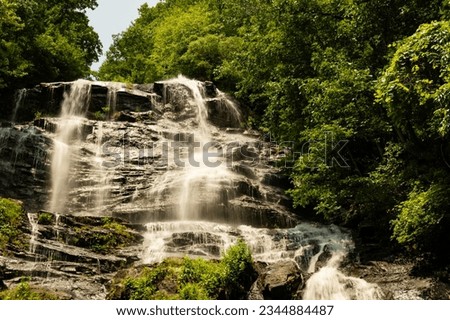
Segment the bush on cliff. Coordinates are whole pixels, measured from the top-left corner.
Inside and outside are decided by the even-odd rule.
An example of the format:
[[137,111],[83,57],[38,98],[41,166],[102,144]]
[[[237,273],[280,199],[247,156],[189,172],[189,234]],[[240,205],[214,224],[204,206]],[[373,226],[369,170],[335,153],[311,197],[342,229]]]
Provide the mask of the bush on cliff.
[[19,228],[23,222],[24,216],[24,211],[20,203],[16,201],[4,198],[0,198],[0,254],[3,254],[6,250],[9,244],[18,244],[20,241],[19,236],[21,232]]
[[113,284],[108,297],[114,299],[147,300],[172,299],[193,300],[226,299],[240,299],[244,298],[250,287],[255,280],[257,275],[253,267],[253,260],[249,249],[244,241],[240,241],[228,249],[220,261],[206,260],[201,258],[195,259],[187,257],[180,259],[175,258],[167,259],[155,266],[146,267],[134,274],[129,270],[125,276],[119,277],[117,282]]

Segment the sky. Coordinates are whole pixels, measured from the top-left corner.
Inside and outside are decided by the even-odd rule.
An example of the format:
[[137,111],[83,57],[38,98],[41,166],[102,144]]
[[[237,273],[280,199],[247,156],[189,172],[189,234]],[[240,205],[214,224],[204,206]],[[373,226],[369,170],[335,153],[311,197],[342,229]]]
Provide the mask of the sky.
[[95,63],[90,67],[94,70],[98,70],[102,62],[104,61],[106,52],[112,43],[112,35],[117,34],[127,29],[127,28],[138,16],[138,10],[142,4],[147,3],[152,6],[159,2],[159,0],[97,0],[99,6],[93,11],[89,10],[87,14],[90,20],[90,24],[100,36],[100,39],[103,45],[103,56],[99,58],[99,63]]

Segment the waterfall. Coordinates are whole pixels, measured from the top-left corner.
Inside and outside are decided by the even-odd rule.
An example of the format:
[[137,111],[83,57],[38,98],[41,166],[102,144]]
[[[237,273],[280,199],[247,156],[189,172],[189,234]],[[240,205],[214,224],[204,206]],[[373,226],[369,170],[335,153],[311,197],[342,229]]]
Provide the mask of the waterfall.
[[123,85],[122,83],[110,82],[106,82],[108,83],[105,83],[108,89],[107,94],[107,103],[106,107],[108,108],[107,120],[109,120],[113,117],[115,112],[116,112],[117,100],[117,94],[120,89],[122,89]]
[[95,209],[101,213],[109,197],[110,193],[110,187],[111,173],[112,169],[106,168],[104,164],[103,151],[104,123],[100,121],[97,125],[96,134],[97,143],[96,148],[96,152],[93,156],[93,162],[95,165],[96,174],[97,178],[95,182],[97,187],[96,191],[95,200]]
[[36,214],[28,213],[27,215],[29,223],[30,223],[31,227],[31,235],[29,245],[29,249],[30,253],[34,254],[36,251],[36,245],[39,233],[39,230],[37,220],[37,216]]
[[61,109],[61,113],[56,134],[54,141],[54,149],[51,164],[51,172],[52,190],[50,204],[50,211],[55,212],[61,211],[64,207],[69,190],[69,186],[70,182],[69,175],[73,158],[76,154],[76,150],[74,150],[72,140],[79,140],[81,135],[82,126],[85,114],[89,105],[91,85],[90,81],[79,80],[71,84],[70,92],[64,94],[64,98]]
[[190,79],[180,75],[177,78],[165,81],[164,84],[174,84],[181,85],[187,87],[190,91],[193,97],[192,102],[197,108],[197,128],[196,133],[198,137],[199,142],[207,143],[211,136],[211,128],[207,121],[208,117],[208,110],[206,104],[205,91],[202,83],[198,81]]
[[303,297],[304,300],[378,300],[383,298],[383,294],[381,290],[377,285],[369,283],[361,279],[345,275],[340,271],[338,269],[344,254],[343,252],[337,252],[329,259],[326,265],[317,272],[313,274],[307,282]]
[[[141,263],[157,263],[168,257],[187,256],[219,259],[223,252],[241,238],[247,243],[255,260],[268,264],[283,262],[295,264],[307,280],[303,293],[303,299],[379,299],[383,296],[378,286],[344,274],[343,267],[346,257],[354,247],[349,233],[337,227],[302,221],[289,210],[289,200],[284,195],[285,186],[271,159],[273,145],[240,128],[242,116],[236,104],[225,94],[200,82],[180,76],[138,92],[139,99],[129,91],[123,92],[124,105],[117,105],[117,92],[124,88],[123,84],[75,81],[64,95],[59,119],[47,119],[56,126],[56,132],[47,134],[53,138],[53,152],[51,162],[51,187],[50,211],[78,215],[91,214],[118,217],[145,226],[143,248],[134,249],[133,254],[140,252]],[[90,104],[98,110],[103,106],[109,106],[110,117],[116,110],[128,116],[125,121],[97,121],[85,119]],[[34,216],[29,216],[32,227],[30,246],[32,251],[39,231]],[[56,240],[64,238],[64,234],[60,234],[60,216],[56,213]],[[9,139],[0,129],[0,143]],[[141,112],[142,104],[147,109]]]
[[17,113],[18,111],[23,105],[26,98],[27,93],[27,89],[20,89],[16,91],[15,96],[15,106],[13,110],[11,118],[11,122],[14,123],[16,122]]
[[[208,123],[208,115],[207,100],[205,93],[204,84],[198,81],[180,76],[177,78],[163,82],[169,85],[175,85],[187,88],[192,96],[189,102],[196,110],[196,122],[192,133],[193,141],[179,141],[180,144],[187,143],[188,155],[183,157],[184,153],[179,149],[170,149],[174,157],[181,161],[181,168],[176,168],[173,172],[167,173],[164,177],[164,185],[177,185],[178,191],[177,197],[178,203],[176,216],[179,221],[193,221],[205,218],[209,221],[214,221],[214,212],[201,213],[208,204],[221,204],[221,192],[226,186],[230,187],[230,182],[234,175],[220,158],[221,152],[212,141],[213,131],[213,126]],[[237,107],[231,111],[239,114]],[[230,107],[234,105],[230,102]]]

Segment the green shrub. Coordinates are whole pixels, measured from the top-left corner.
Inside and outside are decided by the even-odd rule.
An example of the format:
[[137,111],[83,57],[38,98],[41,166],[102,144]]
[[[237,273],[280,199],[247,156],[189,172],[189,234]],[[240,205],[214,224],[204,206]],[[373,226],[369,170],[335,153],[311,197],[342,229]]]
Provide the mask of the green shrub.
[[54,218],[53,214],[45,212],[43,212],[39,214],[38,219],[38,224],[43,225],[49,225],[53,224]]
[[225,286],[228,298],[236,299],[244,294],[247,287],[251,286],[255,279],[255,272],[253,266],[253,260],[250,249],[243,240],[239,240],[237,244],[229,248],[225,253],[221,263],[225,271]]
[[197,283],[189,283],[185,285],[184,285],[180,291],[179,296],[180,300],[210,300],[210,296],[209,296],[207,291],[201,285]]
[[185,257],[183,261],[183,265],[179,276],[181,288],[187,285],[195,283],[200,285],[205,291],[210,299],[215,299],[223,288],[226,279],[226,272],[223,264],[212,261],[199,258],[197,259],[193,259]]
[[24,213],[22,206],[17,202],[13,200],[8,199],[0,198],[0,252],[4,252],[6,248],[9,243],[18,244],[20,241],[19,236],[21,233],[19,229],[20,225],[23,223]]
[[22,280],[20,284],[13,288],[0,292],[0,300],[56,300],[58,299],[56,295],[45,290],[33,288],[30,285],[27,280]]
[[38,111],[36,111],[34,115],[34,119],[37,120],[41,119],[43,117],[42,112]]
[[235,245],[229,248],[221,261],[207,260],[201,258],[195,259],[187,257],[180,259],[167,259],[155,267],[148,267],[143,269],[138,276],[129,276],[124,279],[119,286],[113,289],[112,295],[117,299],[147,300],[154,299],[211,300],[209,299],[229,298],[236,299],[243,298],[248,289],[255,279],[254,275],[253,262],[248,246],[241,240]]
[[151,300],[156,299],[161,297],[157,295],[158,291],[157,284],[169,275],[174,275],[173,270],[169,266],[170,262],[166,262],[161,264],[154,268],[144,268],[139,277],[135,278],[126,278],[124,282],[125,288],[125,298],[132,300]]
[[392,221],[393,229],[393,238],[403,245],[411,249],[427,250],[436,251],[440,250],[439,242],[443,235],[442,229],[446,227],[444,222],[448,209],[447,196],[447,187],[434,184],[425,190],[418,186],[409,194],[408,199],[396,207],[398,214],[396,219]]

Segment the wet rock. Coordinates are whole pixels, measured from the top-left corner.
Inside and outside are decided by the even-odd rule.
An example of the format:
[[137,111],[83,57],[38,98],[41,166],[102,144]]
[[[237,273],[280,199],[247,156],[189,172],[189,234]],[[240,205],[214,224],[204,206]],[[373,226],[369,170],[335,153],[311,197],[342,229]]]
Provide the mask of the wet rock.
[[55,133],[57,130],[57,123],[53,122],[48,119],[42,118],[41,118],[33,121],[34,126],[41,128],[46,131],[48,132]]
[[115,121],[124,122],[129,122],[134,123],[132,122],[137,122],[137,117],[136,117],[129,112],[121,111],[115,117]]
[[281,174],[270,174],[272,173],[264,175],[263,180],[262,182],[267,185],[272,186],[283,189],[288,189],[292,187],[292,185],[288,176]]
[[251,197],[255,199],[259,199],[261,198],[261,194],[258,188],[253,185],[248,181],[243,180],[245,181],[238,181],[236,185],[236,189],[237,195],[246,195]]
[[48,153],[51,148],[51,140],[47,137],[43,135],[41,130],[34,127],[24,126],[18,126],[9,128],[0,128],[0,196],[25,201],[25,206],[30,209],[37,209],[41,208],[47,200],[48,194],[46,190],[48,173],[50,166]]
[[296,264],[292,261],[281,261],[274,264],[268,265],[261,277],[262,277],[261,281],[264,299],[269,300],[286,300],[291,299],[296,293],[303,280],[302,275]]
[[244,176],[250,179],[256,179],[256,176],[252,168],[243,164],[235,164],[232,168],[233,171],[243,175]]
[[[101,286],[119,270],[130,265],[141,257],[142,242],[147,223],[179,220],[180,191],[187,182],[195,194],[188,195],[189,204],[197,220],[222,223],[231,228],[246,225],[264,228],[285,228],[297,225],[297,219],[286,206],[286,198],[276,177],[268,180],[261,177],[277,176],[279,170],[270,166],[266,156],[265,146],[254,136],[244,134],[239,121],[223,95],[210,83],[205,83],[203,92],[207,95],[210,131],[207,135],[213,146],[226,155],[217,155],[226,167],[217,168],[219,175],[215,176],[216,169],[200,167],[200,175],[174,164],[173,150],[167,148],[177,142],[182,150],[181,154],[187,157],[188,150],[198,138],[192,134],[198,131],[198,107],[193,101],[193,93],[185,85],[173,83],[160,83],[139,86],[93,83],[88,113],[92,116],[99,111],[112,121],[83,120],[82,139],[76,138],[70,146],[70,171],[67,179],[68,193],[64,210],[75,215],[59,215],[38,211],[49,205],[50,163],[53,147],[53,139],[59,123],[58,118],[44,118],[36,120],[26,133],[22,129],[6,128],[12,132],[0,134],[0,195],[22,199],[37,212],[38,225],[26,225],[26,239],[33,240],[34,251],[23,250],[14,254],[16,261],[7,261],[12,281],[21,275],[30,275],[36,282],[46,277],[58,279],[55,283],[74,287],[74,297],[80,297],[84,289],[87,297],[95,297],[95,289],[103,295]],[[182,229],[170,233],[164,238],[166,251],[174,255],[182,254],[218,258],[223,250],[223,239],[210,230],[203,231]],[[71,88],[69,83],[39,85],[30,103],[36,106],[43,95],[53,91],[53,102],[46,101],[58,114],[63,94]],[[122,227],[117,230],[105,228],[105,220],[97,215],[120,217],[111,221],[125,227],[128,241],[105,248],[105,241],[112,238],[121,239]],[[90,286],[81,280],[83,274],[99,278]],[[107,100],[112,91],[117,91],[115,109]],[[255,286],[255,296],[263,297],[264,286]],[[271,283],[267,294],[277,290]],[[23,146],[25,151],[15,152],[17,146]],[[247,291],[254,282],[253,278],[245,287]],[[241,232],[229,231],[237,237]]]
[[217,93],[217,89],[213,82],[209,81],[205,81],[204,85],[205,87],[205,93],[206,97],[211,98],[216,97]]
[[240,119],[238,115],[231,112],[229,106],[226,105],[226,101],[220,98],[215,98],[207,101],[208,115],[208,121],[218,127],[223,128],[240,128],[241,124]]
[[0,265],[0,291],[3,290],[7,289],[7,288],[3,281],[5,278],[5,269],[6,269],[4,265]]
[[248,300],[264,300],[264,296],[262,292],[263,290],[263,288],[260,282],[258,280],[254,282],[250,289],[246,298]]
[[146,95],[136,94],[136,92],[121,91],[117,93],[117,101],[118,99],[117,105],[120,106],[120,110],[129,110],[138,112],[151,110],[153,106],[149,96]]
[[258,154],[257,149],[246,144],[245,145],[234,147],[234,148],[230,145],[226,151],[226,157],[233,163],[237,161],[243,161],[243,160],[251,162],[257,162],[259,158]]

